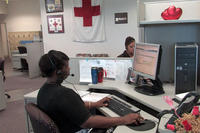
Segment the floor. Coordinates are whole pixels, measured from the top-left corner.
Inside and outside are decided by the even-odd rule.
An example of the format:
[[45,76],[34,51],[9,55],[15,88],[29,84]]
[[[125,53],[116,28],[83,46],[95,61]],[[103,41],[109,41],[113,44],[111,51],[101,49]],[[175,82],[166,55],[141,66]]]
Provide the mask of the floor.
[[[26,94],[30,92],[30,90],[28,89],[21,89],[17,90],[14,90],[5,92],[7,93],[12,97],[8,99],[7,98],[7,102],[11,102],[19,100],[24,99],[24,94]],[[26,72],[22,72],[19,70],[13,69],[12,67],[12,63],[10,59],[6,59],[5,66],[5,76],[8,77],[15,76],[19,76],[24,75],[29,73]]]
[[[18,87],[18,89],[14,89],[9,91],[5,91],[12,97],[8,99],[6,99],[7,103],[7,105],[5,109],[0,111],[0,133],[25,133],[27,132],[26,127],[25,108],[24,107],[24,95],[33,91],[39,88],[45,81],[45,79],[40,77],[33,79],[29,79],[28,76],[28,72],[21,72],[20,70],[16,70],[12,68],[12,64],[10,60],[8,59],[6,59],[5,66],[5,73],[7,84],[8,82],[8,80],[10,81],[9,84],[10,85]],[[9,79],[14,77],[16,79],[15,82],[12,85],[12,80],[10,80]],[[18,79],[23,79],[22,83],[17,84],[18,83]],[[19,77],[28,77],[24,79]],[[4,82],[4,89],[6,88]],[[27,84],[31,87],[26,87],[27,85]]]

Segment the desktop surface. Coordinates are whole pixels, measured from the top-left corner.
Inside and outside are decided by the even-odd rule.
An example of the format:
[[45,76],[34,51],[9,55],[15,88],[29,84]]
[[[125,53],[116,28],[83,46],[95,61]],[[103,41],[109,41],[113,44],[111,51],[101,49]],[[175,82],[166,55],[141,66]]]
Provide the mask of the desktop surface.
[[173,98],[175,97],[175,88],[173,84],[163,84],[163,88],[165,92],[164,94],[153,96],[149,96],[139,93],[134,90],[135,86],[136,85],[131,85],[126,83],[122,81],[106,80],[104,80],[103,83],[94,84],[90,84],[88,85],[89,87],[90,88],[102,90],[111,90],[109,91],[115,90],[130,98],[135,100],[159,112],[160,112],[163,110],[170,109],[169,105],[163,101],[163,96],[169,96]]

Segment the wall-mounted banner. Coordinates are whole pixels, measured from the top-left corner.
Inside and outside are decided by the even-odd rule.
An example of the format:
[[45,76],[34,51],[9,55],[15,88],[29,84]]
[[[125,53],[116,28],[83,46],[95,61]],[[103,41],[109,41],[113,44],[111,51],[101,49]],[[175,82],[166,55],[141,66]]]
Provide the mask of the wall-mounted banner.
[[73,18],[73,39],[74,41],[83,42],[93,42],[104,41],[105,39],[104,23],[103,18],[103,12],[102,14],[103,8],[103,0],[73,0],[73,9],[74,13]]
[[115,13],[115,24],[123,24],[128,23],[128,13],[126,12],[122,12],[124,13]]

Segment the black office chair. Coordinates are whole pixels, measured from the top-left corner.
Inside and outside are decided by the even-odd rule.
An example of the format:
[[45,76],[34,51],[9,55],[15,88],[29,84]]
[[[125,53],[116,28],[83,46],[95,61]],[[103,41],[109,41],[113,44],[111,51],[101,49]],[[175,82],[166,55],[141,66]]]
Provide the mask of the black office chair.
[[[20,59],[21,63],[21,67],[22,65],[21,71],[28,70],[28,64],[26,60],[27,59],[22,58]],[[26,47],[22,46],[18,46],[18,49],[20,54],[24,54],[28,52],[27,51]]]
[[[0,58],[0,70],[2,71],[3,79],[4,83],[5,81],[6,78],[5,77],[4,64],[5,61],[4,60]],[[8,98],[12,97],[8,94],[6,92],[5,94],[7,97]]]
[[56,124],[54,122],[48,115],[38,108],[36,104],[32,103],[29,103],[25,105],[25,108],[30,118],[34,133],[60,133],[58,128]]

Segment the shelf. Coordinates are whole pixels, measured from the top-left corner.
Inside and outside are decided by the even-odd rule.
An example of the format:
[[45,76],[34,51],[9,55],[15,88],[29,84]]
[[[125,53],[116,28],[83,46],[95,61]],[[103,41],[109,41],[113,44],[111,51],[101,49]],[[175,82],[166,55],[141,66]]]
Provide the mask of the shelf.
[[195,23],[200,23],[200,20],[165,20],[161,21],[140,21],[139,25],[140,23],[140,26],[150,25],[163,24],[180,24]]

